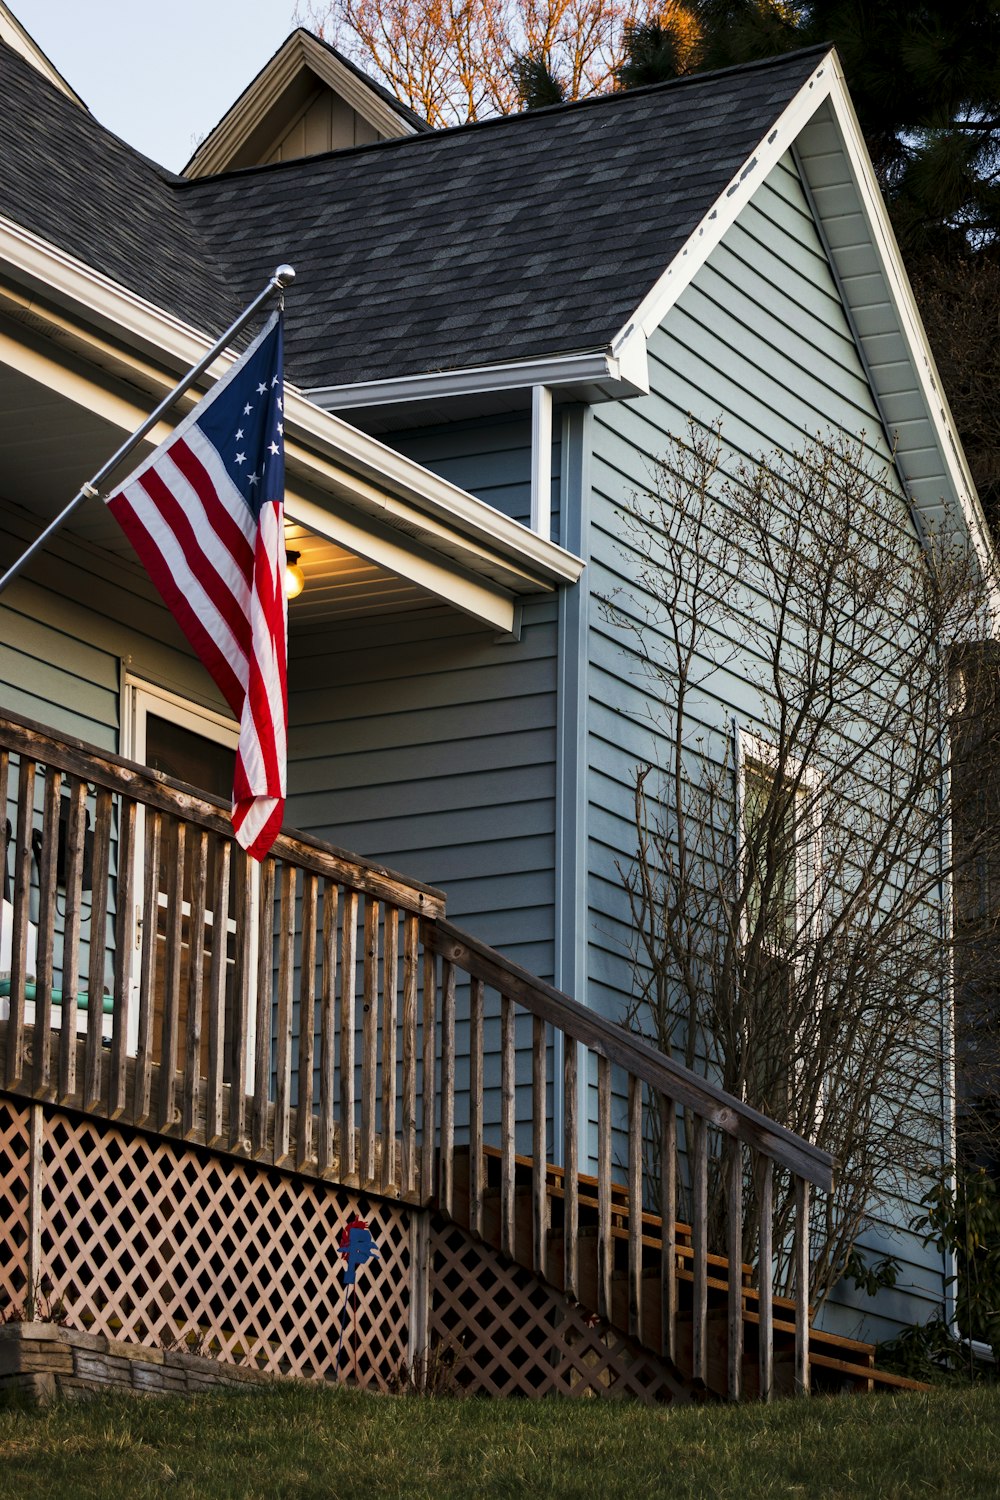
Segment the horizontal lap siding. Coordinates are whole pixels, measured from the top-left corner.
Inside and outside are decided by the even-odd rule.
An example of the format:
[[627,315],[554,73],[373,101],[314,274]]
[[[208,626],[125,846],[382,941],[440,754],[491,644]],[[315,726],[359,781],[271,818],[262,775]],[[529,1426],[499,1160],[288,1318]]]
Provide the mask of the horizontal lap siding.
[[[520,641],[500,640],[454,612],[442,610],[386,621],[362,631],[348,626],[307,637],[290,668],[290,822],[445,891],[451,918],[544,979],[551,979],[554,959],[554,884],[557,604],[549,599],[526,605]],[[486,1035],[486,1124],[499,1119],[499,1034],[494,1024]],[[464,983],[458,995],[456,1044],[459,1083],[467,1077],[468,999]],[[530,1079],[530,1029],[518,1031],[519,1079]],[[460,1092],[455,1115],[459,1133],[467,1122],[467,1095]]]
[[[530,521],[531,421],[521,415],[461,422],[380,435],[380,440],[522,524]],[[561,455],[560,422],[557,415],[553,423],[551,482],[552,538],[559,541],[559,482]]]
[[500,641],[449,611],[427,612],[359,632],[348,627],[308,637],[290,668],[290,820],[299,826],[446,890],[449,915],[545,978],[551,975],[555,758],[556,604],[548,600],[526,606],[521,641]]
[[[119,751],[119,701],[121,666],[208,707],[225,712],[225,707],[206,672],[192,655],[180,631],[136,563],[116,559],[65,534],[56,536],[23,577],[10,586],[0,602],[0,707],[36,719],[60,732],[76,736],[106,750]],[[0,561],[6,567],[38,533],[38,519],[0,501]]]
[[[637,762],[663,758],[669,747],[656,729],[656,686],[640,681],[622,650],[626,639],[606,619],[600,601],[629,586],[636,557],[621,552],[620,505],[625,498],[649,488],[655,461],[667,450],[671,434],[683,434],[689,414],[706,425],[721,419],[727,465],[777,448],[798,449],[807,436],[838,430],[853,437],[864,431],[871,455],[888,461],[889,449],[835,281],[790,157],[774,171],[650,340],[650,395],[595,408],[592,462],[588,738],[588,1003],[613,1018],[620,1016],[633,988],[629,949],[631,919],[620,872],[629,868],[633,857],[632,779]],[[925,1318],[942,1299],[940,1258],[905,1231],[914,1204],[896,1201],[887,1225],[872,1232],[872,1243],[899,1256],[907,1296],[885,1302],[886,1321],[874,1320],[872,1328],[884,1336],[897,1316]],[[737,664],[715,674],[698,707],[710,751],[721,756],[731,717],[752,718],[758,698]],[[854,1332],[861,1314],[846,1295],[824,1315],[831,1326]],[[590,1089],[588,1103],[590,1138],[594,1139],[596,1100]]]

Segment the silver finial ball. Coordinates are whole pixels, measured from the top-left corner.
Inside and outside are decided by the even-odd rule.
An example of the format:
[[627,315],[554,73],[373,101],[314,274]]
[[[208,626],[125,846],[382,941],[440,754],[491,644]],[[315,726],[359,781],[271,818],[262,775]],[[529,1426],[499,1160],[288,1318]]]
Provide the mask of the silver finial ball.
[[294,281],[295,277],[295,270],[290,264],[281,264],[276,269],[274,276],[274,280],[282,287],[286,287]]

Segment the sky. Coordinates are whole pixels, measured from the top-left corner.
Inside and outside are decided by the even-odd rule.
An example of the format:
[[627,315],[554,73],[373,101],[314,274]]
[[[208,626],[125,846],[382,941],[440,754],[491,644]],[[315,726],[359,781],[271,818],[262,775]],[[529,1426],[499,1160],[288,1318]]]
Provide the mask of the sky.
[[294,27],[295,0],[63,0],[5,0],[10,10],[100,122],[137,148],[171,170],[178,170]]

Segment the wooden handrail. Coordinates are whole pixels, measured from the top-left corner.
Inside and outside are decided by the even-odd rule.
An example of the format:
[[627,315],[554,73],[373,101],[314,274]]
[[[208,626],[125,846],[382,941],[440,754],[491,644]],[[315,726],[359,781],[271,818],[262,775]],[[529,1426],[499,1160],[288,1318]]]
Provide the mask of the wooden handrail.
[[[224,800],[193,788],[162,773],[109,752],[100,751],[71,736],[55,736],[51,730],[27,718],[8,713],[0,719],[0,746],[109,790],[123,794],[148,807],[181,817],[184,821],[224,837],[232,837],[231,809]],[[271,851],[274,857],[287,860],[305,870],[352,885],[356,889],[424,916],[443,916],[447,899],[443,892],[304,833],[286,828],[280,833]]]
[[627,1071],[726,1134],[739,1139],[823,1191],[832,1190],[835,1158],[671,1059],[624,1028],[609,1021],[533,975],[444,919],[423,923],[423,943],[445,959],[517,1001],[519,1005]]

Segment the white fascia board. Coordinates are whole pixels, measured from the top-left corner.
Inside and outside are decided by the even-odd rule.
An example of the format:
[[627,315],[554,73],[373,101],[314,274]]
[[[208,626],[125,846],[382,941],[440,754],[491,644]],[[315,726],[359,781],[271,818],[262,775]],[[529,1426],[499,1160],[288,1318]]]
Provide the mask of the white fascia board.
[[298,493],[293,486],[286,491],[285,511],[289,520],[412,583],[502,634],[510,634],[515,628],[516,604],[512,594],[486,580],[451,566],[415,547],[362,525],[342,513],[334,513]]
[[535,387],[596,386],[611,399],[649,392],[648,375],[644,347],[641,357],[630,357],[627,371],[611,349],[586,351],[517,362],[469,367],[360,383],[312,388],[306,392],[308,399],[327,412],[421,400],[428,400]]
[[642,348],[722,239],[768,174],[792,145],[800,130],[830,92],[834,71],[835,55],[831,50],[821,61],[685,242],[612,342],[613,353],[624,363],[637,357],[638,348]]
[[[841,133],[845,153],[903,335],[908,345],[953,494],[986,578],[996,580],[1000,574],[997,557],[917,307],[836,52],[828,52],[720,196],[614,340],[611,348],[624,368],[639,347],[645,353],[646,342],[721,241],[758,188],[796,140],[823,101],[828,100]],[[1000,587],[993,585],[991,611],[1000,631]]]
[[997,555],[918,308],[839,61],[833,53],[829,94],[831,109],[840,132],[846,158],[899,325],[908,349],[956,502],[985,577],[991,582],[994,637],[1000,630],[1000,573]]
[[[328,488],[335,477],[338,496],[367,513],[376,512],[399,530],[426,535],[434,530],[443,545],[447,537],[466,554],[469,567],[483,566],[491,574],[506,572],[521,594],[576,582],[585,564],[557,545],[532,534],[527,528],[311,402],[289,385],[285,405],[287,451],[321,488]],[[93,321],[126,344],[133,341],[159,361],[186,369],[202,358],[211,341],[203,334],[11,221],[0,217],[0,267],[9,266],[18,282],[44,292],[46,298]],[[209,377],[218,379],[239,355],[230,349],[210,366]],[[49,309],[38,305],[37,313],[44,321]]]

